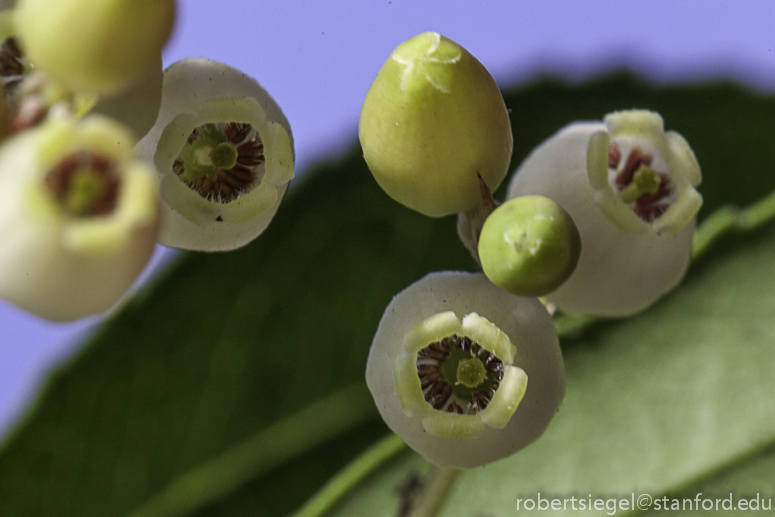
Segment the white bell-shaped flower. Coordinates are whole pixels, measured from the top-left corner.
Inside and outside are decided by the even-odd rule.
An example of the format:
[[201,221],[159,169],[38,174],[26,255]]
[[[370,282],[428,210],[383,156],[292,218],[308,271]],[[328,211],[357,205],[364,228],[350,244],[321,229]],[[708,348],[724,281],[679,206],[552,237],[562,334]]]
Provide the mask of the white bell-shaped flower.
[[149,165],[135,160],[132,150],[135,142],[128,130],[109,120],[98,116],[91,116],[79,121],[53,120],[6,142],[0,152],[0,297],[24,309],[48,319],[59,321],[72,320],[107,310],[124,294],[146,265],[153,251],[159,226],[159,206],[155,174]]
[[686,140],[676,132],[664,130],[662,118],[656,113],[640,110],[611,113],[603,122],[578,122],[565,127],[534,150],[518,169],[509,187],[508,196],[543,195],[555,201],[570,214],[579,230],[582,246],[580,258],[574,272],[564,284],[545,297],[562,311],[603,316],[627,316],[642,310],[677,285],[684,275],[690,261],[696,214],[703,201],[695,188],[701,181],[700,167]]
[[258,83],[238,70],[217,62],[201,58],[192,58],[175,63],[165,71],[161,108],[155,125],[138,144],[140,155],[154,162],[160,176],[163,207],[163,221],[159,241],[167,246],[202,251],[231,250],[245,245],[266,229],[277,210],[294,171],[293,143],[289,124],[279,107]]
[[544,432],[563,399],[565,387],[564,369],[557,336],[548,313],[538,299],[517,297],[495,286],[482,274],[443,272],[428,275],[398,294],[386,309],[372,344],[365,377],[379,411],[388,426],[411,447],[435,464],[460,468],[476,467],[507,456],[533,442]]

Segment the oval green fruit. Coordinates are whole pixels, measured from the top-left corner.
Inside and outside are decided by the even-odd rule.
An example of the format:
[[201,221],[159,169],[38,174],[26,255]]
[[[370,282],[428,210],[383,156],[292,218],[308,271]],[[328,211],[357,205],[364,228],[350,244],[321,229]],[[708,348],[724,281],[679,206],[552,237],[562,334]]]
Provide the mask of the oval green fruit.
[[170,36],[174,23],[176,7],[175,0],[18,0],[14,16],[14,22],[28,58],[36,68],[44,71],[67,88],[76,91],[100,93],[113,93],[129,85],[132,81],[148,72],[158,63],[162,48]]
[[493,192],[505,177],[511,156],[513,141],[508,113],[500,92],[492,77],[482,64],[458,44],[436,33],[426,32],[412,38],[398,46],[383,66],[370,88],[362,107],[359,134],[365,160],[379,185],[393,199],[425,215],[436,217],[474,209],[480,201],[479,174]]

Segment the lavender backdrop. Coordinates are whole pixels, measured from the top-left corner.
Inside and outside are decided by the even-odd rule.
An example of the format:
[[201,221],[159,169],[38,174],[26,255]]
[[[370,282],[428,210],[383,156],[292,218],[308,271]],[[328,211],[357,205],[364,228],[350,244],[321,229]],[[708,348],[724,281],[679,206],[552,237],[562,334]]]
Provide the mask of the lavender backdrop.
[[[360,105],[373,77],[396,44],[420,32],[433,30],[459,42],[487,66],[501,85],[509,85],[548,71],[576,81],[625,65],[653,82],[698,81],[730,76],[760,91],[775,92],[775,3],[771,0],[650,0],[646,1],[494,0],[338,0],[332,3],[309,0],[180,0],[178,26],[165,52],[165,66],[187,56],[205,56],[237,67],[254,77],[278,100],[292,124],[297,151],[297,175],[320,157],[333,157],[355,141]],[[50,324],[0,301],[0,438],[25,408],[48,369],[70,356],[98,317],[68,324]],[[157,266],[172,254],[160,248],[153,261]]]

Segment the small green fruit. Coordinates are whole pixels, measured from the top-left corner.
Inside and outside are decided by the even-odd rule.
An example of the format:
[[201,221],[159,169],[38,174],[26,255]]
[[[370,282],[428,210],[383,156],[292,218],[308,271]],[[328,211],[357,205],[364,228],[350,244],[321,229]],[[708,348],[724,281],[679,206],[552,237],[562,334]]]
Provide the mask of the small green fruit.
[[525,196],[512,199],[497,208],[487,219],[482,229],[478,246],[479,257],[485,274],[494,284],[511,293],[521,296],[542,296],[553,291],[565,282],[573,272],[580,256],[581,242],[579,233],[571,217],[557,203],[543,196]]
[[175,17],[175,0],[18,0],[14,21],[28,58],[36,68],[44,71],[67,88],[77,91],[104,93],[116,91],[130,84],[132,79],[149,71],[158,61],[163,47],[170,35]]
[[436,217],[470,210],[476,207],[480,199],[479,174],[493,192],[505,177],[511,155],[513,141],[508,113],[498,87],[485,67],[458,44],[436,33],[426,32],[414,37],[398,46],[380,70],[367,95],[361,113],[359,133],[365,159],[377,182],[393,199],[425,215]]

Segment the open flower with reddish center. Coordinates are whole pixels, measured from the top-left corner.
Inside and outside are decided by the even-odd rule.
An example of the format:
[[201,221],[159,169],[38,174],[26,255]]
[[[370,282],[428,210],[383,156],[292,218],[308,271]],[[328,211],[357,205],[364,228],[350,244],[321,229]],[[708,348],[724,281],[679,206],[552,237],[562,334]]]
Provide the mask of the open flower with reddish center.
[[196,58],[175,63],[165,71],[161,108],[155,125],[137,145],[141,155],[154,162],[161,179],[161,195],[164,203],[162,228],[159,239],[162,244],[178,248],[207,251],[231,250],[245,245],[264,231],[271,221],[294,174],[293,142],[288,121],[268,93],[254,80],[236,69],[211,60]]
[[372,344],[365,377],[379,411],[388,426],[411,447],[435,464],[461,468],[480,466],[509,455],[533,442],[543,433],[563,399],[565,387],[564,369],[557,336],[547,311],[537,299],[517,297],[495,286],[482,274],[443,272],[430,274],[398,294],[386,309]]
[[644,109],[611,113],[601,122],[578,122],[565,127],[534,150],[518,169],[509,187],[508,198],[526,195],[543,195],[555,201],[570,214],[580,232],[582,249],[575,271],[565,283],[545,297],[562,311],[605,316],[627,316],[644,309],[675,286],[683,277],[690,261],[695,218],[703,200],[695,188],[701,181],[700,167],[685,138],[673,131],[664,131],[662,116]]
[[0,233],[4,242],[0,248],[0,296],[24,309],[51,320],[71,320],[107,310],[123,295],[146,265],[153,251],[159,226],[159,208],[156,178],[150,166],[136,160],[133,153],[134,139],[127,129],[103,117],[91,116],[79,121],[69,119],[49,121],[10,140],[0,149]]

